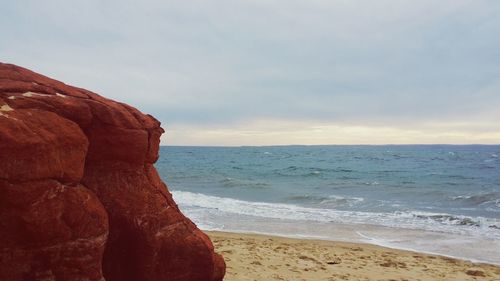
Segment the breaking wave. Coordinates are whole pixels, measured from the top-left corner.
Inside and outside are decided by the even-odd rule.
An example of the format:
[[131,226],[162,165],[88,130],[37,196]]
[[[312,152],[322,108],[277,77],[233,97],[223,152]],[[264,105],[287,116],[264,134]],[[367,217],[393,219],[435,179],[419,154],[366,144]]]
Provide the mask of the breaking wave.
[[[385,213],[353,211],[345,211],[323,208],[313,208],[300,206],[293,204],[276,203],[254,202],[222,197],[213,196],[183,191],[171,191],[178,204],[187,211],[191,208],[201,208],[235,215],[239,215],[288,220],[301,220],[323,222],[330,222],[350,224],[366,224],[400,228],[447,232],[451,233],[480,235],[500,239],[500,220],[491,218],[460,216],[445,214],[415,211],[395,212]],[[331,198],[328,200],[350,200],[345,198]],[[323,198],[315,198],[319,200]]]

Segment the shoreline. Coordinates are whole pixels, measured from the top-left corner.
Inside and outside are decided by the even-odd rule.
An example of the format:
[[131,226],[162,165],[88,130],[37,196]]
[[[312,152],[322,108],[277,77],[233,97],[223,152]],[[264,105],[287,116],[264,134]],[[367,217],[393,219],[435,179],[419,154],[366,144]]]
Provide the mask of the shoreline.
[[[500,265],[500,233],[498,229],[484,226],[466,225],[452,219],[448,220],[448,216],[444,214],[432,213],[426,213],[426,217],[420,218],[418,212],[411,212],[375,213],[356,211],[342,211],[327,209],[303,207],[291,204],[256,202],[204,194],[194,192],[173,190],[172,194],[183,212],[197,224],[201,229],[209,230],[282,236],[294,238],[308,238],[324,240],[374,244],[391,248],[446,256],[470,261]],[[433,215],[438,217],[443,216],[443,221],[433,219]]]
[[227,265],[226,280],[374,280],[500,280],[500,265],[480,263],[439,255],[386,247],[373,244],[300,238],[291,238],[264,234],[212,231],[204,231],[212,239],[216,251],[223,255]]
[[499,252],[500,240],[471,235],[416,229],[399,228],[368,224],[328,223],[312,221],[275,219],[250,216],[222,216],[207,209],[207,212],[200,213],[192,212],[185,212],[202,230],[249,234],[259,234],[271,236],[312,240],[320,240],[341,242],[364,243],[394,249],[403,250],[426,254],[442,256],[477,263],[484,263],[500,266]]
[[[225,231],[221,230],[206,230],[202,229],[203,233],[207,233],[234,234],[262,236],[289,239],[324,242],[339,243],[353,244],[358,245],[358,244],[378,247],[385,248],[393,250],[409,252],[420,254],[440,257],[459,260],[460,261],[469,262],[475,264],[484,264],[489,265],[496,266],[500,267],[500,263],[491,262],[482,260],[478,260],[470,258],[443,254],[436,252],[415,249],[408,247],[390,245],[386,245],[383,243],[377,243],[375,242],[371,243],[367,241],[355,241],[347,239],[345,240],[337,239],[330,239],[322,237],[315,237],[300,235],[284,235],[276,233],[271,233],[251,231],[245,231],[229,230]],[[361,236],[363,234],[357,233]]]

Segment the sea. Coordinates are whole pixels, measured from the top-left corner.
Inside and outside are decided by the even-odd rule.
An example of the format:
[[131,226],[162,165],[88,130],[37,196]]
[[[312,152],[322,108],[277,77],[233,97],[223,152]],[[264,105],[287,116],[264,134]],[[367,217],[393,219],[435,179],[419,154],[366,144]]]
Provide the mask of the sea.
[[500,146],[474,145],[388,145],[375,146],[354,145],[319,146],[218,147],[190,147],[162,146],[156,167],[183,213],[204,230],[267,234],[306,239],[318,239],[372,244],[500,265]]

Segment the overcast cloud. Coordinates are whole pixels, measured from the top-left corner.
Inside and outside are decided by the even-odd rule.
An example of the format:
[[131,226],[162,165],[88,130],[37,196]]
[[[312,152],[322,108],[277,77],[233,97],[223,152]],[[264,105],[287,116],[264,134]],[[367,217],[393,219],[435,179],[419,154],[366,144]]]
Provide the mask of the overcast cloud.
[[29,68],[70,84],[92,90],[110,98],[126,102],[158,118],[168,130],[162,144],[213,145],[352,143],[500,143],[500,2],[495,0],[403,1],[310,1],[229,1],[60,1],[6,1],[0,11],[0,60]]

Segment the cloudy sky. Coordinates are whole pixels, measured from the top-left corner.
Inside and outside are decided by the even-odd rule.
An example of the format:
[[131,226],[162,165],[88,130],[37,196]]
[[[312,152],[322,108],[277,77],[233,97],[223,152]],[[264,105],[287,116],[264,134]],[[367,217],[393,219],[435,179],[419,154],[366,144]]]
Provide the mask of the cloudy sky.
[[133,105],[160,120],[167,132],[162,139],[163,145],[222,145],[444,143],[500,143],[500,1],[462,0],[369,1],[299,0],[142,1],[88,0],[84,1],[21,0],[3,2],[0,11],[0,61],[17,64],[63,81]]

